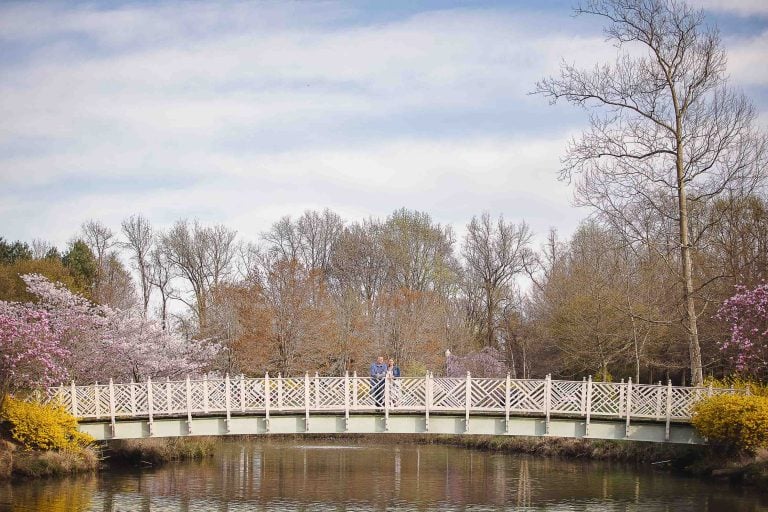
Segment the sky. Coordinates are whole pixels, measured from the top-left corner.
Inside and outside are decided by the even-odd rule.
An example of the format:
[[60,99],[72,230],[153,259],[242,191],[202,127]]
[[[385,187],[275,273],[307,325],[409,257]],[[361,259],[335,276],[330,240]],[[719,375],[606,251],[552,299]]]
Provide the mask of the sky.
[[[477,1],[98,2],[0,2],[0,236],[10,240],[45,239],[63,248],[86,219],[97,219],[117,231],[123,218],[140,212],[161,229],[184,217],[236,228],[243,240],[255,240],[280,217],[328,207],[350,220],[385,216],[402,207],[428,212],[436,222],[453,225],[459,235],[471,217],[486,211],[515,222],[525,220],[540,237],[552,226],[567,236],[589,212],[572,206],[572,189],[556,177],[568,139],[587,127],[587,113],[567,105],[550,106],[544,98],[530,94],[537,80],[557,72],[561,60],[587,66],[614,58],[616,50],[605,41],[598,20],[572,16],[571,1]],[[768,0],[695,0],[719,27],[728,53],[731,82],[745,91],[757,107],[763,127],[768,126]]]

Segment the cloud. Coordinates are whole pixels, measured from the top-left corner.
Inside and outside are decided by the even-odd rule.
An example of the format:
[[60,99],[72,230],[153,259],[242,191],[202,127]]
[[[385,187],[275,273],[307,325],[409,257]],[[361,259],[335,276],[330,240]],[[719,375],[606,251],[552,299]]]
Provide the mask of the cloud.
[[[33,231],[44,226],[47,236],[62,244],[85,218],[95,217],[116,228],[123,217],[141,211],[160,225],[168,225],[181,216],[198,217],[207,222],[223,222],[237,229],[248,239],[254,239],[282,215],[300,215],[304,209],[330,207],[351,220],[360,220],[371,215],[384,217],[400,206],[429,212],[439,221],[459,227],[484,210],[505,214],[510,219],[526,219],[540,232],[555,224],[573,227],[574,222],[568,221],[570,191],[553,179],[564,142],[563,136],[551,139],[480,139],[455,143],[395,141],[347,150],[319,150],[261,155],[254,157],[220,157],[226,170],[197,181],[160,188],[125,190],[80,190],[78,194],[66,198],[55,192],[56,208],[47,208],[50,198],[31,193],[4,203],[5,213],[0,208],[0,216],[17,213],[16,229]],[[212,159],[201,165],[212,165]]]
[[[611,60],[616,52],[598,32],[579,33],[577,28],[519,10],[463,9],[423,12],[378,20],[340,3],[165,3],[108,9],[60,4],[7,4],[0,7],[0,219],[7,237],[29,239],[42,236],[63,244],[84,218],[96,217],[116,228],[123,217],[141,211],[162,226],[184,216],[229,223],[251,239],[282,215],[327,206],[352,219],[386,215],[400,206],[427,211],[438,220],[459,226],[485,209],[514,220],[525,218],[541,233],[553,224],[568,232],[583,214],[570,209],[568,188],[554,180],[567,133],[586,121],[576,109],[547,106],[543,98],[527,96],[537,79],[556,72],[561,58],[582,65]],[[729,41],[734,78],[745,84],[763,84],[764,34]]]
[[768,4],[763,0],[691,0],[692,5],[713,11],[731,13],[744,17],[753,16],[768,16]]
[[735,82],[742,86],[759,85],[768,85],[768,66],[766,60],[768,53],[768,29],[759,34],[749,37],[729,38],[727,42],[728,50],[728,70]]

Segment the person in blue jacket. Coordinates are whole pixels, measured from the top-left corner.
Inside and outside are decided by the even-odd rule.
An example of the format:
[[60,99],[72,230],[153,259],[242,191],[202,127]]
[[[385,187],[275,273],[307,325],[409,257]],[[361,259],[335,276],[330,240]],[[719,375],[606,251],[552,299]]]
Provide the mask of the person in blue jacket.
[[388,369],[383,356],[378,356],[376,362],[373,363],[370,368],[371,388],[371,395],[373,396],[374,402],[376,407],[383,407],[384,399],[384,390],[385,380]]

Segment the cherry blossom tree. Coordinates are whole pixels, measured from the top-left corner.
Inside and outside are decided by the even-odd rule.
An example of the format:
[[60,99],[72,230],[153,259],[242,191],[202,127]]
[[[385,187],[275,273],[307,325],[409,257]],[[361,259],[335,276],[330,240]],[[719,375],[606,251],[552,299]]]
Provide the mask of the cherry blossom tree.
[[17,305],[23,308],[38,308],[46,313],[50,326],[60,342],[68,351],[64,363],[72,378],[80,382],[105,381],[111,378],[118,380],[164,377],[196,372],[208,365],[218,351],[218,345],[202,341],[188,341],[168,331],[164,331],[157,321],[144,318],[141,308],[121,310],[94,304],[83,297],[73,293],[63,286],[36,274],[22,275],[29,292],[40,299],[36,305]]
[[736,287],[737,293],[725,301],[720,307],[716,316],[728,324],[730,332],[730,338],[721,343],[721,348],[730,354],[737,370],[741,372],[751,374],[759,378],[768,378],[768,283],[764,283],[752,289],[741,286]]
[[62,346],[60,339],[50,320],[50,316],[46,311],[30,305],[0,301],[0,410],[7,393],[49,385],[67,378],[67,373],[62,363],[69,355],[66,348]]

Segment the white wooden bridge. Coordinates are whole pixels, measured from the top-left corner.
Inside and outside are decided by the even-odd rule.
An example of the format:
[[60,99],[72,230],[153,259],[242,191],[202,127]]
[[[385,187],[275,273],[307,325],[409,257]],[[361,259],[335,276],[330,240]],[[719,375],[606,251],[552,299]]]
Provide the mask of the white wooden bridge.
[[594,382],[591,378],[580,381],[529,379],[448,378],[434,377],[385,379],[377,384],[367,376],[324,377],[307,375],[296,378],[270,377],[258,378],[232,377],[155,381],[61,386],[48,389],[48,399],[59,401],[80,420],[80,429],[99,440],[169,436],[289,433],[408,433],[513,435],[575,437],[697,444],[704,442],[690,425],[692,406],[698,399],[713,394],[738,392],[730,389],[645,384]]

